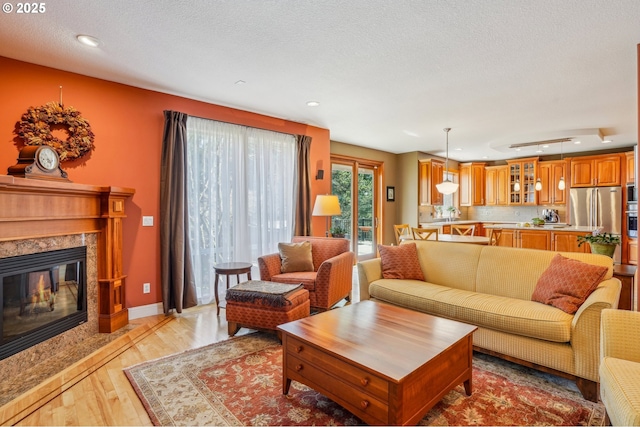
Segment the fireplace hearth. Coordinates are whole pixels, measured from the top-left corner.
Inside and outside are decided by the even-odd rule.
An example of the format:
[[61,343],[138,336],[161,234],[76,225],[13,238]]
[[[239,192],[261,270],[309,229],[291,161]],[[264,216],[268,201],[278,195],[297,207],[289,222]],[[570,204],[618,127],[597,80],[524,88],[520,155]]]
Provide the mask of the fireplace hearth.
[[86,246],[77,247],[4,258],[0,258],[0,305],[2,312],[0,319],[0,361],[23,350],[56,336],[87,321],[87,301]]

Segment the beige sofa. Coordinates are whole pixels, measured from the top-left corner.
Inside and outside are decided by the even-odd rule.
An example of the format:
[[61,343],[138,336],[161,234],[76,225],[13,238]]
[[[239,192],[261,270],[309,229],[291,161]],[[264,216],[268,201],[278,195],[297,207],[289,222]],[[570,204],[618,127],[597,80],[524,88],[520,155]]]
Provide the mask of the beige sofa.
[[621,286],[619,280],[612,277],[612,260],[602,255],[579,253],[561,253],[566,257],[609,268],[605,278],[573,316],[553,306],[531,301],[531,297],[541,274],[545,271],[556,252],[537,250],[430,241],[416,241],[420,266],[426,281],[383,278],[380,258],[358,262],[360,300],[373,299],[479,326],[474,335],[474,347],[478,350],[574,380],[585,398],[596,402],[598,397],[598,378],[600,342],[600,314],[603,309],[617,307]]
[[636,312],[624,310],[604,310],[602,314],[601,337],[600,392],[601,399],[605,406],[608,420],[613,426],[640,426],[640,312]]

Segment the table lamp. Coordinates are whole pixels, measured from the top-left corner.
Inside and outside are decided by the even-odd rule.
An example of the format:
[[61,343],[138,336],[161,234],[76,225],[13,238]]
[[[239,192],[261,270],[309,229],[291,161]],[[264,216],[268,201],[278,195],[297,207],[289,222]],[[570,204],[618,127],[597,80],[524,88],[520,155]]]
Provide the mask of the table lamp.
[[317,195],[313,209],[312,216],[326,216],[326,237],[330,236],[329,235],[329,225],[330,217],[336,215],[341,215],[341,211],[338,197],[335,195]]

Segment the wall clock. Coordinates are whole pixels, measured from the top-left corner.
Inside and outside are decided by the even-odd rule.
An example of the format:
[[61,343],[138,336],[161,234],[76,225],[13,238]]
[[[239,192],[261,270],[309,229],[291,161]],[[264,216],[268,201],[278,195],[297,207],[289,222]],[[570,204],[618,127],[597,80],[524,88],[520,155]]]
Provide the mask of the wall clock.
[[58,154],[51,146],[44,145],[38,146],[25,146],[20,151],[17,164],[8,168],[8,175],[10,175],[24,178],[50,180],[65,181],[69,182],[67,173],[60,168],[60,162]]

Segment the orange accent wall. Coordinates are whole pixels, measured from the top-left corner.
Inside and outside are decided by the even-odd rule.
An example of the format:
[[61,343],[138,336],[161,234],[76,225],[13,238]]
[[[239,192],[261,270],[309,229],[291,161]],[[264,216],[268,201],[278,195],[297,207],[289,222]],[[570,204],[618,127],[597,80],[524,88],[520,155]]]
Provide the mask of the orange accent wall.
[[[159,254],[159,182],[164,110],[180,111],[191,115],[281,132],[312,136],[311,157],[312,178],[320,166],[330,167],[330,141],[329,130],[235,109],[138,88],[33,64],[0,57],[0,91],[2,102],[0,118],[0,174],[5,174],[8,167],[15,164],[22,141],[15,133],[19,120],[28,108],[59,100],[59,86],[63,86],[63,104],[75,107],[90,123],[95,136],[95,148],[91,153],[78,160],[61,164],[72,182],[96,185],[110,185],[135,188],[136,193],[124,206],[128,216],[124,223],[123,267],[127,278],[126,304],[128,308],[161,302]],[[312,180],[312,204],[316,194],[330,193],[330,173],[321,181]],[[313,218],[313,235],[324,235],[325,218]],[[154,217],[154,227],[142,227],[142,215]],[[141,285],[146,282],[151,283],[151,294],[143,294]]]

